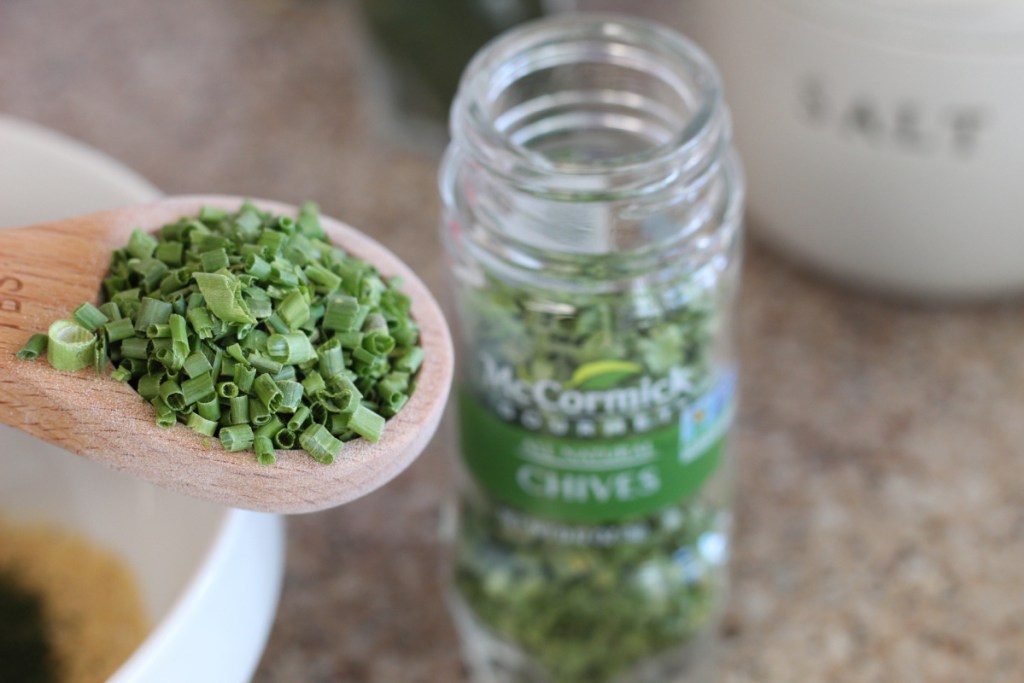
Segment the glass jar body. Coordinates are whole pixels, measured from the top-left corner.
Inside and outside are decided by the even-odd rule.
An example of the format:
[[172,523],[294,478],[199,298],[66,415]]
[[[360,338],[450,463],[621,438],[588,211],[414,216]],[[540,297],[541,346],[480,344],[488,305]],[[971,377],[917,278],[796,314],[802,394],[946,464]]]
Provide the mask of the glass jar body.
[[[729,147],[723,108],[708,118],[700,130],[725,130],[688,157],[643,129],[644,111],[635,111],[636,125],[606,126],[629,115],[618,96],[599,96],[566,114],[594,84],[578,89],[579,82],[614,83],[618,91],[656,92],[615,65],[616,79],[598,73],[606,55],[620,54],[615,30],[586,35],[584,44],[560,45],[557,72],[539,76],[535,61],[509,83],[516,95],[499,95],[503,112],[526,108],[539,138],[519,137],[537,168],[482,148],[471,132],[456,130],[440,174],[445,213],[442,230],[453,286],[460,368],[458,407],[462,476],[449,601],[474,680],[490,683],[659,683],[701,680],[724,594],[731,521],[732,475],[726,437],[733,413],[736,379],[731,322],[741,244],[742,177]],[[474,106],[473,81],[466,78],[457,108]],[[534,31],[560,35],[551,20],[518,31],[520,39]],[[636,163],[650,145],[658,148],[649,163]],[[633,58],[628,67],[647,74],[649,66]],[[617,19],[592,19],[615,27]]]

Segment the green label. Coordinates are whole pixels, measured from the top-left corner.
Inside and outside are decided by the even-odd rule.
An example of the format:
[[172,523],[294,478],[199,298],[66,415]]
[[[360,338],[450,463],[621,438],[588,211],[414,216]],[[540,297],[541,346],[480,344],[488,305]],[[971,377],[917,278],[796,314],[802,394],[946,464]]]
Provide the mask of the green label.
[[534,515],[571,522],[600,523],[647,515],[696,493],[720,464],[726,432],[733,413],[734,375],[728,374],[710,391],[685,406],[670,424],[618,438],[582,438],[578,436],[557,436],[542,430],[530,430],[518,422],[505,420],[469,390],[461,391],[459,397],[462,450],[469,471],[487,493],[500,501]]

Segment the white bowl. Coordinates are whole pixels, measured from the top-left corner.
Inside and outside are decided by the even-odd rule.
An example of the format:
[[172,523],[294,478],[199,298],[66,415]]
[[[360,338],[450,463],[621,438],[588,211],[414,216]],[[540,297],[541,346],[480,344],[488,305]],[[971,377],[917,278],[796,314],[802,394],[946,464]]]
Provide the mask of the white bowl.
[[[278,516],[225,508],[173,494],[82,459],[0,424],[0,516],[9,521],[46,522],[76,532],[118,555],[135,573],[154,630],[107,683],[243,683],[250,680],[260,658],[275,615],[284,566],[284,521]],[[148,182],[95,150],[40,127],[0,116],[0,227],[10,227],[145,201],[159,195]]]

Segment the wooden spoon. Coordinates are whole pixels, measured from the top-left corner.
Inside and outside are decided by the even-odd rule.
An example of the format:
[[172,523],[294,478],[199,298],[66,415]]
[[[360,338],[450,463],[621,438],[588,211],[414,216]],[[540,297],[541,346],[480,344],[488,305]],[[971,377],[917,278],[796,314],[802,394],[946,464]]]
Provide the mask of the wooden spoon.
[[[168,489],[230,506],[277,513],[304,513],[340,505],[371,492],[396,476],[420,454],[438,427],[451,384],[453,365],[451,338],[441,310],[420,279],[392,253],[371,238],[326,216],[321,221],[334,244],[376,266],[384,276],[402,277],[402,290],[412,298],[412,315],[421,328],[425,359],[417,377],[417,388],[399,414],[387,421],[383,437],[375,444],[360,438],[346,443],[339,459],[331,465],[322,465],[302,451],[279,451],[276,465],[260,466],[251,452],[225,453],[217,440],[199,436],[180,424],[168,430],[157,427],[152,408],[129,386],[86,370],[76,373],[60,373],[44,361],[26,362],[13,356],[34,332],[45,332],[52,320],[70,317],[71,310],[84,301],[97,303],[112,251],[126,244],[133,227],[151,231],[209,205],[235,211],[243,199],[224,196],[170,197],[153,203],[16,229],[0,230],[0,421],[77,454]],[[295,215],[295,207],[267,201],[256,201],[260,207],[278,214]]]

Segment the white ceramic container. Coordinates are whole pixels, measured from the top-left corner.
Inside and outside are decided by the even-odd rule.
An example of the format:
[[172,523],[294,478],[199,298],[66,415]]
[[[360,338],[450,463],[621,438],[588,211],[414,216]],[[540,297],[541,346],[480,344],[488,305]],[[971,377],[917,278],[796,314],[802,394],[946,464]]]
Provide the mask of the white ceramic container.
[[[135,573],[154,629],[129,659],[107,683],[246,683],[256,669],[275,615],[284,566],[284,524],[278,516],[224,508],[171,493],[86,461],[0,424],[0,513],[5,520],[50,523],[85,536],[121,557]],[[0,227],[10,227],[145,201],[159,195],[149,183],[106,156],[61,135],[21,121],[0,116]]]
[[749,177],[748,206],[752,231],[808,264],[851,283],[911,296],[965,298],[1024,291],[1024,190],[1024,3],[1020,0],[678,0],[672,22],[706,48],[721,71],[734,118],[736,141]]

